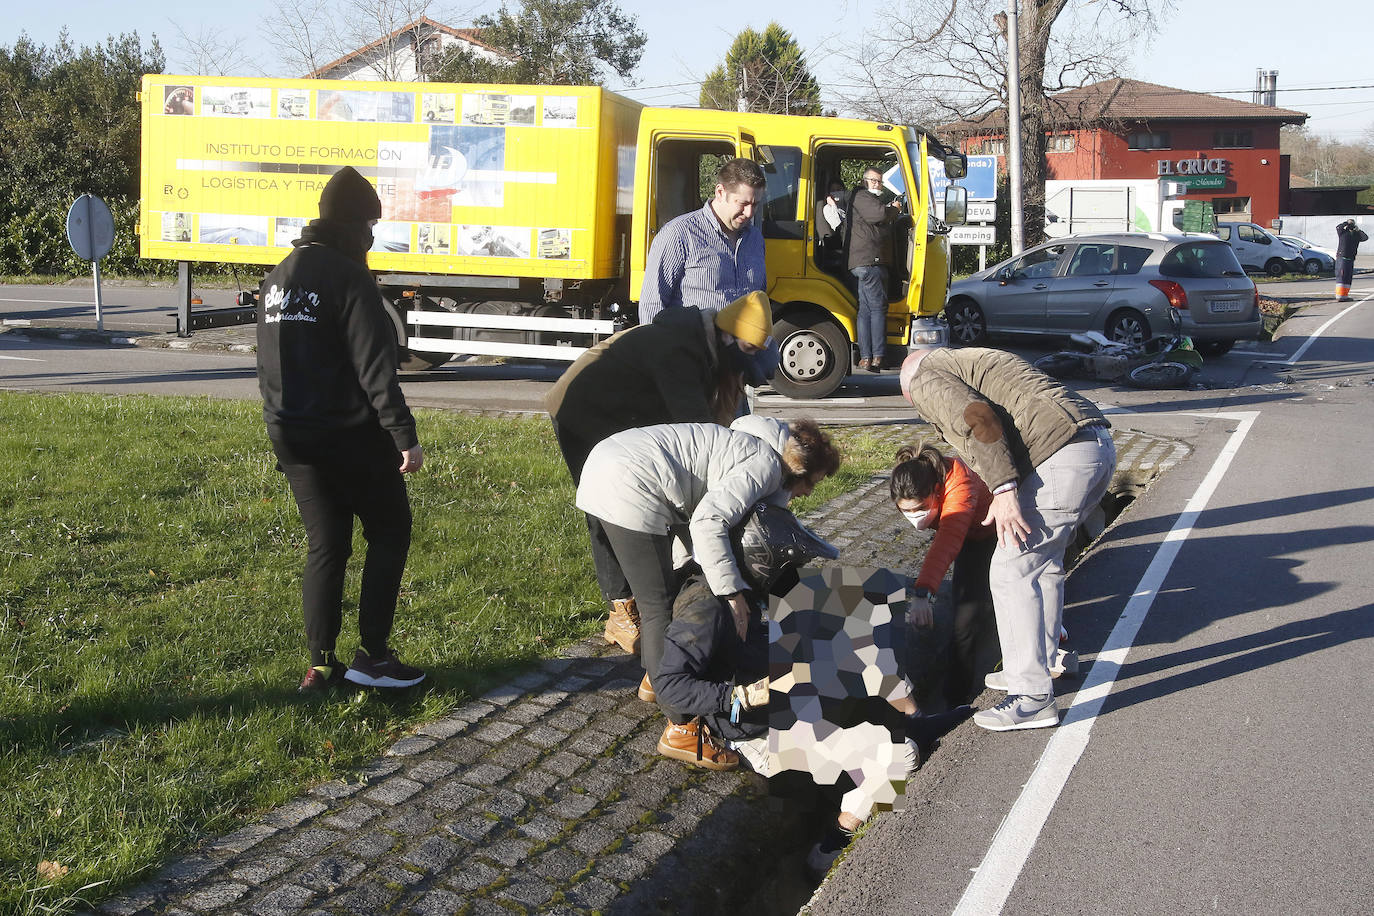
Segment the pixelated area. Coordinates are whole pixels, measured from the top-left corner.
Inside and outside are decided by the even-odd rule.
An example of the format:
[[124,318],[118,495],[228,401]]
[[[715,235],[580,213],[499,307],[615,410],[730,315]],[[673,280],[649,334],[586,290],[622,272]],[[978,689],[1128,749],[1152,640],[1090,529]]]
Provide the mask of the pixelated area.
[[768,743],[770,776],[788,771],[807,772],[817,784],[837,786],[844,794],[843,810],[865,817],[874,810],[900,809],[904,802],[903,791],[911,761],[903,736],[889,728],[893,711],[887,701],[910,694],[899,663],[903,651],[909,579],[886,569],[839,567],[803,570],[796,584],[784,596],[771,599],[769,627],[770,723]]

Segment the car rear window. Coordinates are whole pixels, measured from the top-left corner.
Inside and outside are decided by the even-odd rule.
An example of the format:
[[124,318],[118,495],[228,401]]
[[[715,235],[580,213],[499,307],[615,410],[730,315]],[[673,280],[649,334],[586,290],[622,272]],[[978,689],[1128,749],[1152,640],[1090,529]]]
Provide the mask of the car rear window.
[[1159,270],[1161,275],[1188,278],[1214,278],[1226,276],[1244,276],[1244,272],[1231,247],[1219,242],[1198,241],[1181,244],[1170,250],[1161,261]]

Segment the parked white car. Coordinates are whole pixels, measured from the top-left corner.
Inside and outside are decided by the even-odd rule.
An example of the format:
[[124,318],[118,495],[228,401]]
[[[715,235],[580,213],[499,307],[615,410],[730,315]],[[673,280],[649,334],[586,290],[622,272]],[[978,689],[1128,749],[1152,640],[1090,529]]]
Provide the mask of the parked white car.
[[1280,240],[1268,231],[1253,223],[1245,222],[1218,222],[1216,234],[1218,238],[1230,244],[1242,266],[1247,270],[1266,273],[1276,278],[1287,272],[1299,272],[1305,267],[1301,249],[1294,245]]

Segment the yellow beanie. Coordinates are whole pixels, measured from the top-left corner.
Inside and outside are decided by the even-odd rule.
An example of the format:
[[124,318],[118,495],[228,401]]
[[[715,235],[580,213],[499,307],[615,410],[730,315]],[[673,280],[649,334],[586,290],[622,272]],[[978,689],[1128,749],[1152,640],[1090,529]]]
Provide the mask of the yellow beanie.
[[765,348],[772,333],[772,320],[770,300],[763,291],[753,291],[741,297],[716,314],[715,323],[717,327],[742,341],[761,348]]

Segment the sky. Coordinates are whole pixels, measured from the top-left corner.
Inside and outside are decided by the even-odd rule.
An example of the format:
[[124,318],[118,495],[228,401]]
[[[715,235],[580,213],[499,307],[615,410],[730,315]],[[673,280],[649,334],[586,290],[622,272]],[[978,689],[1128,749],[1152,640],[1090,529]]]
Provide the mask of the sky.
[[[1134,50],[1121,75],[1169,86],[1248,100],[1257,69],[1278,70],[1278,105],[1310,114],[1309,130],[1326,136],[1354,142],[1374,127],[1374,20],[1350,0],[1177,0],[1175,9],[1163,15],[1155,38]],[[703,0],[669,3],[658,0],[619,0],[622,11],[636,15],[649,40],[633,86],[613,82],[609,87],[650,105],[695,105],[701,78],[722,59],[736,33],[747,26],[762,30],[774,18],[794,34],[821,85],[825,106],[843,108],[842,97],[854,78],[847,75],[844,53],[863,32],[882,30],[886,19],[907,8],[907,0],[799,0],[773,5]],[[0,44],[10,45],[22,32],[41,44],[53,44],[63,24],[76,44],[101,42],[108,35],[136,30],[145,40],[156,33],[166,53],[169,72],[195,72],[179,33],[211,37],[239,50],[247,63],[241,75],[291,76],[272,64],[273,50],[258,24],[283,0],[237,0],[233,3],[165,2],[150,0],[63,0],[51,7],[38,3],[0,0]],[[499,2],[433,4],[430,17],[460,28]]]

